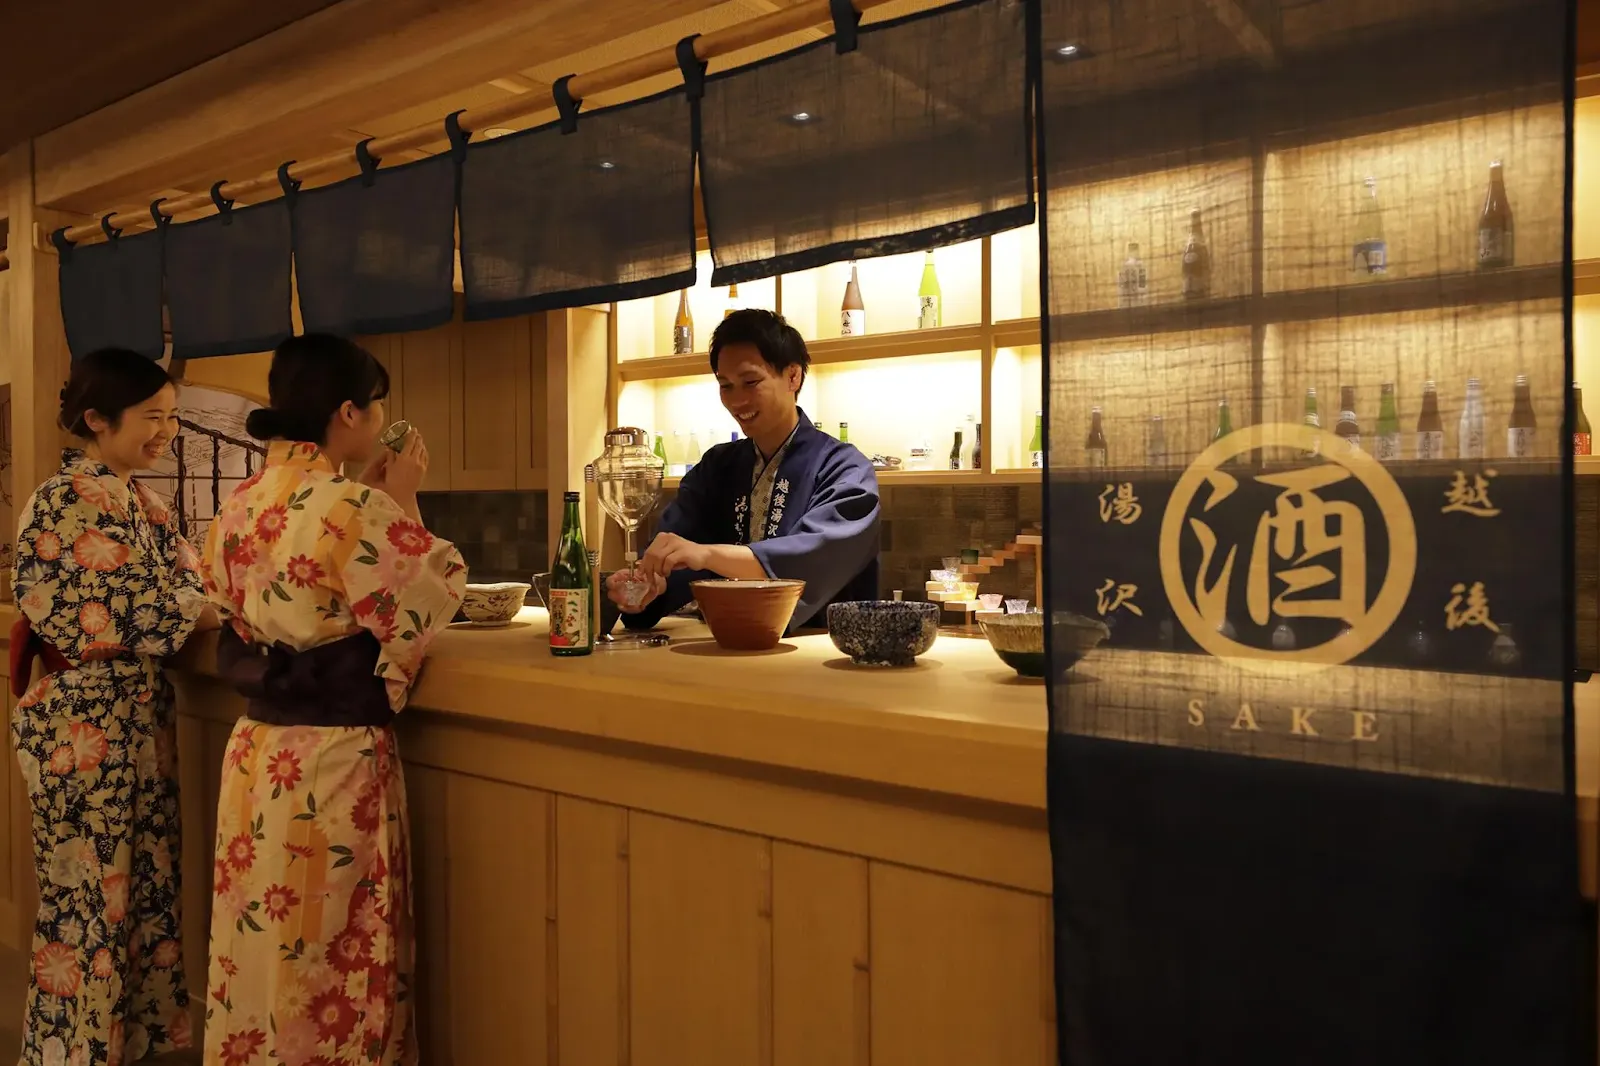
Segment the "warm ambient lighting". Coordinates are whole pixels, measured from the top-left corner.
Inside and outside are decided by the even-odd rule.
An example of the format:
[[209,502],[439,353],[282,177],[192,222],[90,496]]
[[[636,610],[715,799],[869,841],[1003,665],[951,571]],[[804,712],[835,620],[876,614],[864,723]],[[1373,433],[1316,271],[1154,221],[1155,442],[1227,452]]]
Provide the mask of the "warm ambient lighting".
[[608,160],[602,160],[597,163],[598,168],[604,170],[610,170],[615,169],[617,165],[615,162]]
[[1078,52],[1078,46],[1071,44],[1065,44],[1056,49],[1057,54],[1064,57],[1075,56]]
[[483,134],[486,139],[493,139],[514,133],[515,131],[509,128],[499,127],[484,129]]

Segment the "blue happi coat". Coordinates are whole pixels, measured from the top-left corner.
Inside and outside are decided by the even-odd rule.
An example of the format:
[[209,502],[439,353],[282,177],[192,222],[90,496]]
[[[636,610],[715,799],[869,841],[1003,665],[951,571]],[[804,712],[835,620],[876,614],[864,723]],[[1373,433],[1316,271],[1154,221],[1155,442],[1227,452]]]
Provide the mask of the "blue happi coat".
[[[868,459],[855,447],[822,433],[802,411],[795,431],[780,461],[763,538],[751,544],[751,483],[758,452],[748,438],[711,447],[682,480],[676,499],[666,508],[656,528],[702,544],[747,544],[771,578],[802,579],[807,583],[788,629],[826,625],[826,606],[833,602],[878,598],[879,497],[875,473]],[[692,600],[691,581],[718,577],[708,571],[682,571],[671,574],[666,591],[637,614],[621,616],[630,629],[646,629]]]

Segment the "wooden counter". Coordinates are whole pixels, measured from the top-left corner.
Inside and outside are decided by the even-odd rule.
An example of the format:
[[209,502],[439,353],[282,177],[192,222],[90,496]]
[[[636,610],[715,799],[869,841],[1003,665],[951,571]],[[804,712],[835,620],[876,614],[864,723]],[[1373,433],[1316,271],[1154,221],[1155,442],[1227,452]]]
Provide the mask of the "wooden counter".
[[[732,1064],[1047,1064],[1055,1062],[1050,859],[1044,807],[1045,690],[1017,679],[982,641],[943,635],[916,668],[855,670],[822,635],[794,638],[767,655],[721,652],[697,623],[671,622],[674,645],[554,661],[546,652],[544,612],[528,610],[506,630],[453,629],[440,637],[399,729],[410,795],[419,947],[418,994],[424,1063],[672,1066]],[[210,673],[215,638],[202,638],[179,661],[186,958],[196,990],[203,986],[216,794],[227,736],[243,704]],[[25,796],[13,760],[2,760],[10,806],[0,856],[9,871],[0,901],[0,941],[24,946],[34,909]],[[1580,762],[1586,872],[1593,887],[1595,758]],[[1580,743],[1592,747],[1600,705],[1580,688]]]

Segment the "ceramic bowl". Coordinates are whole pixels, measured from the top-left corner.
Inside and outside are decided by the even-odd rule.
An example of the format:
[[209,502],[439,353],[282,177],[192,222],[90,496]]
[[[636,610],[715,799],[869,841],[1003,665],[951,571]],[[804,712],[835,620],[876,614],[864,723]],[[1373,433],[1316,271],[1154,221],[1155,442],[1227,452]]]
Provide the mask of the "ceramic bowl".
[[[605,585],[612,572],[603,570],[600,574],[600,590],[601,604],[600,630],[597,636],[604,636],[610,633],[615,626],[621,614],[621,609],[605,593]],[[533,575],[533,587],[541,605],[548,611],[548,597],[551,574],[547,572]]]
[[[1044,647],[1044,615],[1039,613],[1005,615],[981,620],[980,624],[985,636],[1000,659],[1024,677],[1044,678],[1046,674],[1046,659]],[[1103,623],[1068,612],[1059,612],[1054,617],[1054,628],[1057,638],[1057,668],[1065,673],[1109,635],[1109,630]]]
[[489,584],[467,584],[460,611],[467,621],[479,624],[504,624],[512,621],[525,604],[527,594],[532,586],[518,582],[502,582]]
[[701,612],[717,643],[728,650],[763,651],[776,647],[789,624],[805,585],[805,581],[772,579],[750,580],[718,580],[696,580],[690,585]]
[[837,649],[847,655],[858,665],[883,666],[911,666],[917,657],[930,649],[938,633],[939,604],[917,601],[851,601],[832,604],[827,608],[827,622],[830,639]]

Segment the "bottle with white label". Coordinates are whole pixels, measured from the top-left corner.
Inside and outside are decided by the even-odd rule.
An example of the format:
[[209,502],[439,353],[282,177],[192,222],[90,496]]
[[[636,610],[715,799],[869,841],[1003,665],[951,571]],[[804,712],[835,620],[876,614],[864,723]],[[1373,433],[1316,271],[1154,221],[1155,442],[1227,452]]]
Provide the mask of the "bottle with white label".
[[1458,457],[1464,459],[1482,459],[1486,457],[1484,414],[1480,380],[1472,376],[1467,382],[1464,406],[1459,422],[1458,437]]
[[1147,432],[1146,462],[1151,467],[1164,467],[1168,459],[1167,446],[1163,415],[1154,415],[1150,420]]
[[1401,434],[1395,396],[1395,385],[1391,381],[1381,385],[1380,403],[1377,421],[1374,455],[1381,462],[1395,462],[1401,459]]
[[1119,270],[1117,279],[1119,303],[1123,307],[1133,307],[1145,304],[1148,296],[1148,279],[1146,267],[1139,255],[1140,245],[1136,242],[1127,242],[1125,260]]
[[1044,446],[1042,428],[1042,410],[1036,412],[1032,436],[1029,443],[1030,467],[1036,469],[1042,468],[1044,459]]
[[925,255],[925,261],[919,289],[919,304],[918,329],[938,328],[942,323],[942,291],[936,272],[933,253],[930,249]]
[[852,261],[850,278],[847,284],[841,306],[841,336],[860,336],[865,334],[865,311],[859,284],[857,265]]
[[1507,456],[1514,458],[1526,458],[1534,455],[1536,423],[1531,397],[1530,383],[1527,374],[1517,374],[1514,380],[1514,398],[1507,431]]
[[1416,428],[1415,457],[1420,460],[1436,460],[1444,458],[1444,433],[1438,402],[1436,383],[1430,379],[1424,384],[1421,408]]

